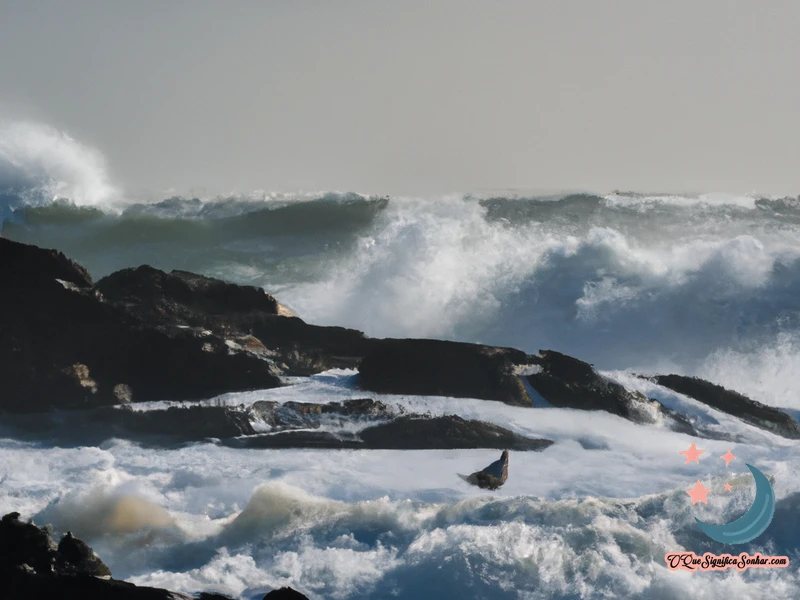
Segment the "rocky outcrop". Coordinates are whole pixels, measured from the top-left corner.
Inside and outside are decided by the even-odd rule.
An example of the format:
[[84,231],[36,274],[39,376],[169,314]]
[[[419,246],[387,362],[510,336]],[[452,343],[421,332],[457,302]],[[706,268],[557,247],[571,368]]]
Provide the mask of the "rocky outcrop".
[[382,393],[397,394],[434,395],[495,400],[514,405],[531,406],[531,399],[517,374],[529,361],[525,353],[519,350],[448,341],[417,339],[386,339],[375,343],[374,347],[359,364],[360,385],[362,389]]
[[698,378],[672,374],[668,375],[660,375],[648,378],[655,383],[692,398],[702,403],[734,416],[757,427],[791,439],[800,439],[800,428],[795,420],[789,415],[776,408],[771,407],[751,399],[744,395]]
[[263,600],[309,600],[306,596],[288,587],[283,587],[279,589],[271,591],[264,596]]
[[528,382],[552,406],[585,410],[602,410],[625,418],[637,423],[652,423],[665,422],[674,430],[689,433],[694,433],[692,426],[685,418],[667,409],[660,402],[648,398],[639,392],[628,390],[624,387],[603,377],[595,371],[590,364],[552,350],[542,350],[531,358],[537,368],[535,373],[527,375]]
[[228,320],[232,321],[252,313],[278,315],[278,301],[258,287],[238,285],[184,271],[174,270],[170,274],[145,265],[140,267],[121,270],[98,281],[96,287],[108,301],[124,305],[152,323],[179,324],[204,327]]
[[84,270],[58,253],[0,238],[0,411],[31,412],[57,408],[87,408],[129,401],[200,399],[231,391],[269,388],[280,385],[280,380],[269,362],[253,354],[232,349],[223,338],[207,331],[175,327],[155,326],[140,316],[105,300]]
[[241,286],[183,271],[164,272],[146,265],[133,269],[125,269],[101,279],[96,287],[108,301],[115,303],[154,326],[169,327],[175,326],[201,328],[227,340],[228,346],[272,360],[286,375],[307,375],[333,368],[354,368],[373,342],[360,332],[339,327],[312,326],[293,316],[270,295],[253,286]]
[[306,448],[349,449],[461,449],[484,448],[526,450],[542,450],[553,444],[550,440],[528,438],[493,424],[475,420],[466,420],[454,415],[431,417],[420,415],[403,415],[388,422],[368,427],[356,433],[321,431],[286,431],[274,434],[240,438],[227,442],[238,447],[261,448]]
[[[190,596],[156,588],[138,587],[132,584],[112,579],[110,570],[85,542],[75,538],[69,531],[56,546],[51,536],[51,531],[21,520],[19,513],[11,513],[4,516],[0,522],[0,583],[1,597],[5,600],[50,600],[54,598],[66,600],[171,600],[182,599],[191,600]],[[203,594],[201,598],[227,600],[224,596]]]

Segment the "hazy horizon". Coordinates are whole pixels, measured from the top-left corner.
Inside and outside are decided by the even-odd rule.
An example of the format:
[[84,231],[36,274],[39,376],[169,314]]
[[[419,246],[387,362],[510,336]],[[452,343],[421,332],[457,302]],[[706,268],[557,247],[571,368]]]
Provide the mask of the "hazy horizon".
[[105,156],[110,181],[130,193],[205,190],[211,193],[256,191],[336,190],[380,194],[429,194],[488,190],[721,192],[800,194],[800,175],[794,161],[800,149],[800,87],[793,68],[800,53],[800,4],[777,1],[766,6],[726,1],[658,3],[642,2],[486,3],[454,2],[378,4],[364,1],[333,3],[148,3],[109,6],[99,2],[25,4],[0,1],[0,122],[30,121],[54,127]]

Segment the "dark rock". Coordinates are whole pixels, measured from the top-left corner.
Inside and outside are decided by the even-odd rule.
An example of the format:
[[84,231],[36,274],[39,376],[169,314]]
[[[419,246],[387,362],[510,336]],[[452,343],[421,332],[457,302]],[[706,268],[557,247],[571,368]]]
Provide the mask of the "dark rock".
[[81,540],[74,537],[71,532],[67,532],[58,545],[57,551],[60,556],[58,570],[63,573],[85,574],[95,576],[111,576],[111,571],[99,558],[87,544]]
[[96,286],[109,301],[118,304],[152,324],[204,328],[240,346],[245,350],[273,360],[287,375],[307,375],[333,368],[354,368],[371,343],[361,332],[338,327],[321,327],[308,324],[296,317],[287,315],[286,309],[278,304],[274,297],[255,287],[237,285],[183,271],[164,272],[149,266],[142,266],[135,269],[125,269],[100,280]]
[[469,483],[484,489],[496,490],[504,484],[508,477],[509,456],[508,451],[504,450],[501,455],[500,459],[494,462],[487,467],[466,477],[462,476],[463,479]]
[[91,417],[93,421],[103,423],[106,433],[115,437],[128,437],[132,434],[139,434],[169,436],[188,441],[209,438],[223,438],[254,434],[255,430],[251,426],[247,413],[239,409],[220,406],[196,405],[185,407],[171,407],[165,410],[137,411],[111,408],[95,412]]
[[[19,513],[9,513],[0,520],[0,596],[5,600],[98,600],[192,600],[190,596],[156,588],[140,587],[110,578],[111,573],[107,567],[94,553],[89,546],[68,532],[57,546],[52,540],[48,530],[20,520]],[[221,600],[228,600],[222,596],[214,594],[205,597]]]
[[87,408],[129,401],[202,399],[226,392],[276,387],[281,383],[269,362],[248,352],[234,352],[223,338],[207,332],[171,327],[156,328],[124,308],[105,301],[97,291],[89,287],[91,281],[84,271],[58,253],[0,238],[0,409],[15,412],[32,412],[56,408]]
[[793,439],[800,439],[800,428],[795,420],[789,415],[776,408],[763,404],[737,392],[695,377],[689,377],[673,374],[650,377],[651,381],[717,409],[741,419],[755,426],[785,437]]
[[[323,425],[342,428],[347,424],[388,420],[402,413],[402,409],[393,409],[380,402],[366,398],[319,404],[314,403],[259,401],[249,407],[202,404],[138,411],[129,406],[51,412],[47,413],[6,415],[2,422],[5,433],[19,438],[50,442],[61,445],[98,445],[111,437],[133,440],[150,447],[170,447],[187,442],[215,438],[223,439],[257,434],[252,423],[259,422],[275,432],[296,429],[316,429]],[[260,425],[257,431],[264,431]]]
[[338,449],[415,449],[510,448],[518,450],[542,450],[553,444],[551,440],[526,438],[499,426],[481,421],[465,420],[455,415],[436,417],[427,417],[419,415],[408,415],[397,418],[392,421],[368,427],[357,434],[333,433],[325,431],[286,431],[274,434],[241,438],[229,441],[230,445],[253,448],[315,448]]
[[27,288],[35,287],[39,285],[49,288],[54,280],[60,280],[81,288],[90,288],[93,284],[89,273],[81,266],[56,250],[47,250],[32,246],[11,241],[0,237],[0,282],[7,286],[18,285]]
[[263,600],[309,600],[306,596],[289,587],[283,587],[277,590],[273,590],[264,596]]
[[446,341],[414,339],[386,339],[375,343],[374,347],[359,364],[360,382],[362,389],[383,393],[467,397],[499,401],[520,406],[531,406],[531,399],[517,374],[520,367],[529,363],[527,356],[520,350]]
[[628,390],[623,386],[608,380],[597,373],[590,364],[552,350],[541,350],[538,355],[531,356],[533,363],[540,368],[539,372],[527,376],[529,383],[544,399],[554,406],[586,410],[602,410],[625,418],[637,423],[655,423],[663,420],[674,430],[694,434],[694,429],[685,418],[664,407],[660,402],[648,398],[639,392]]
[[109,301],[123,304],[149,321],[201,327],[208,327],[213,321],[213,317],[223,318],[261,312],[273,315],[278,314],[278,301],[258,287],[237,285],[183,271],[164,272],[149,266],[145,265],[134,269],[126,269],[112,274],[97,282],[96,287]]
[[26,564],[35,572],[41,574],[49,574],[53,572],[58,554],[57,548],[46,531],[29,522],[21,521],[19,512],[13,512],[4,516],[0,522],[0,573],[9,571]]
[[3,585],[3,600],[175,600],[192,600],[191,597],[161,589],[136,586],[127,582],[111,579],[107,580],[89,576],[47,576],[18,572],[13,572],[0,577],[0,585]]
[[527,438],[497,425],[478,420],[466,420],[454,415],[435,417],[404,416],[387,423],[370,427],[360,432],[359,436],[367,448],[392,449],[436,449],[487,448],[525,450],[542,450],[554,443],[549,440]]

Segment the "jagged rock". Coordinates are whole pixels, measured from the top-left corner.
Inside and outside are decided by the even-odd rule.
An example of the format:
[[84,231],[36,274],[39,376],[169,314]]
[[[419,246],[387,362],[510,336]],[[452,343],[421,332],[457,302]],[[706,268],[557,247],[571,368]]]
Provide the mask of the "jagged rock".
[[191,273],[177,270],[168,273],[146,265],[133,269],[125,269],[112,274],[97,282],[96,287],[109,301],[126,305],[129,309],[150,321],[201,327],[206,327],[216,318],[222,321],[227,317],[233,319],[253,312],[278,315],[278,301],[258,287],[237,285]]
[[74,537],[71,532],[67,532],[58,545],[57,551],[60,556],[58,570],[62,573],[69,573],[84,574],[103,577],[106,576],[111,577],[111,570],[106,566],[86,543],[79,539]]
[[85,268],[68,258],[62,253],[55,250],[49,250],[15,242],[0,237],[0,280],[6,285],[17,285],[27,288],[39,286],[50,288],[54,281],[62,281],[79,288],[91,288],[93,284],[91,276]]
[[[190,596],[156,588],[138,587],[133,584],[111,579],[111,572],[89,546],[68,532],[56,547],[47,528],[41,528],[29,522],[21,522],[19,513],[14,512],[4,516],[0,522],[0,596],[5,600],[98,600],[192,600]],[[228,600],[224,597],[214,594],[205,597]]]
[[264,596],[263,600],[309,600],[306,596],[289,587],[282,587],[282,588],[271,591]]
[[800,428],[795,420],[789,415],[776,408],[768,406],[737,392],[698,378],[672,374],[662,375],[647,378],[658,384],[695,399],[700,402],[741,419],[755,426],[785,437],[793,439],[800,439]]
[[173,327],[156,328],[124,308],[106,302],[91,285],[91,280],[84,270],[58,253],[0,238],[0,409],[15,412],[32,412],[56,408],[88,408],[128,401],[201,399],[227,392],[280,386],[280,381],[269,362],[247,352],[233,353],[221,337],[192,330]]
[[274,361],[287,375],[307,375],[333,368],[354,368],[372,342],[360,332],[339,327],[321,327],[308,324],[294,316],[273,297],[259,288],[233,284],[183,271],[164,272],[146,265],[133,269],[125,269],[101,279],[96,286],[105,298],[155,325],[193,327],[206,329],[226,339],[229,345]]
[[46,531],[29,522],[21,521],[19,512],[14,512],[4,515],[0,523],[0,573],[10,571],[23,565],[30,567],[36,574],[49,574],[53,572],[58,554],[57,548]]
[[599,375],[590,364],[552,350],[543,350],[530,358],[538,368],[538,372],[527,375],[528,382],[544,399],[554,406],[587,410],[602,410],[625,418],[637,423],[656,423],[664,420],[673,430],[689,433],[694,433],[693,427],[685,418],[664,407],[660,402],[648,398],[639,392],[630,390]]
[[529,363],[527,356],[519,350],[448,341],[415,339],[387,339],[378,341],[359,364],[360,384],[362,389],[383,393],[467,397],[499,401],[515,405],[530,406],[532,401],[517,374],[521,366]]

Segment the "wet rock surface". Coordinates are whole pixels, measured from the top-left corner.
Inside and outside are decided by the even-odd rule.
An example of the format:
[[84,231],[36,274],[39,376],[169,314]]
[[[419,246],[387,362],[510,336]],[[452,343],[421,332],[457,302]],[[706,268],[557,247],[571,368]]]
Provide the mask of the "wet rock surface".
[[789,415],[776,408],[765,405],[737,392],[698,378],[671,374],[648,377],[651,381],[684,395],[688,396],[702,403],[734,416],[755,426],[791,439],[800,439],[800,425]]
[[[22,520],[18,512],[6,514],[0,521],[0,596],[5,600],[51,600],[55,598],[67,600],[194,600],[231,600],[225,596],[210,591],[193,596],[158,588],[144,587],[113,579],[110,570],[86,543],[67,532],[57,545],[52,538],[52,531],[47,527],[39,527],[31,522]],[[264,597],[272,600],[303,600],[308,598],[291,588],[285,587],[270,592]]]
[[528,438],[493,424],[475,420],[466,420],[454,415],[432,417],[420,415],[403,415],[388,422],[367,427],[356,433],[323,431],[285,431],[268,435],[251,436],[229,441],[232,446],[254,448],[310,448],[347,449],[462,449],[485,448],[525,450],[542,450],[553,444],[550,440]]
[[60,408],[88,408],[128,401],[201,399],[229,391],[270,388],[281,384],[271,363],[248,353],[232,353],[222,337],[188,329],[156,327],[121,307],[110,303],[93,287],[85,271],[55,252],[0,239],[0,409],[12,412],[32,412]]
[[657,401],[648,398],[639,392],[629,390],[617,383],[610,381],[598,374],[590,364],[552,350],[541,350],[538,354],[531,357],[538,371],[527,376],[528,383],[552,406],[585,410],[602,410],[625,418],[637,423],[650,424],[665,421],[673,430],[689,433],[694,433],[692,426],[685,418],[669,410]]
[[519,368],[529,363],[526,353],[519,350],[448,341],[416,339],[381,339],[359,364],[360,384],[362,389],[381,393],[396,394],[435,395],[495,400],[514,405],[531,406],[531,399],[517,374]]

